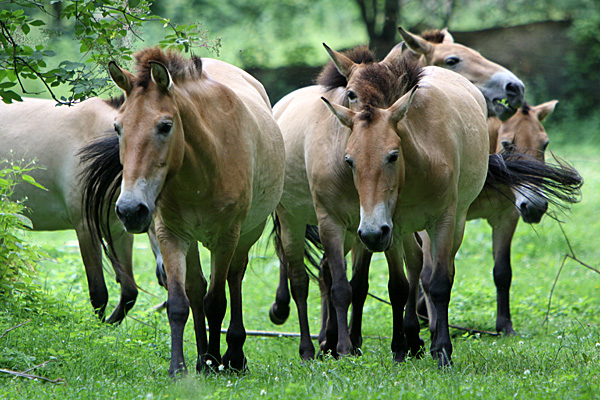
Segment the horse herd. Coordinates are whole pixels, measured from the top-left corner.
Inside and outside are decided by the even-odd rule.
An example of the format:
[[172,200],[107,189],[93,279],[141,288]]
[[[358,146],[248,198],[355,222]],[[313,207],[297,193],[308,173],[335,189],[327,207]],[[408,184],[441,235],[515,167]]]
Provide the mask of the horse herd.
[[[363,46],[342,54],[324,46],[331,59],[314,85],[289,93],[272,108],[263,86],[245,71],[218,60],[194,57],[187,59],[176,53],[149,47],[137,53],[135,75],[111,61],[108,74],[126,96],[108,101],[93,97],[72,108],[56,107],[52,101],[28,99],[21,103],[0,106],[0,158],[17,157],[35,160],[45,167],[32,173],[46,191],[18,184],[14,198],[24,198],[35,230],[75,229],[86,272],[92,306],[104,321],[108,297],[102,269],[102,249],[107,253],[121,285],[120,302],[106,321],[118,324],[136,301],[138,290],[132,271],[132,234],[147,232],[156,258],[159,281],[168,288],[167,311],[172,335],[170,375],[187,370],[183,352],[183,330],[192,308],[198,355],[196,369],[246,369],[241,285],[248,261],[248,251],[261,236],[270,215],[274,215],[277,252],[281,262],[279,287],[270,314],[272,322],[283,323],[289,314],[290,290],[297,306],[301,332],[300,355],[304,361],[316,357],[308,326],[306,248],[308,239],[319,242],[324,251],[320,264],[323,321],[319,338],[320,350],[338,356],[356,353],[362,345],[361,327],[362,309],[368,290],[368,272],[372,252],[384,252],[389,268],[389,292],[393,313],[392,351],[395,362],[423,354],[424,341],[419,337],[418,305],[427,309],[432,337],[431,353],[441,367],[451,364],[452,345],[448,328],[448,307],[454,275],[454,257],[462,241],[466,220],[485,217],[493,228],[494,277],[498,294],[497,331],[514,334],[509,307],[511,241],[520,215],[527,223],[538,223],[551,203],[575,203],[583,181],[576,171],[565,163],[550,164],[543,161],[548,137],[540,122],[554,110],[555,100],[533,107],[524,103],[525,86],[513,73],[454,41],[447,30],[427,32],[420,36],[398,29],[403,40],[380,62]],[[226,284],[231,308],[226,354],[220,355],[220,333],[227,306]],[[210,283],[204,278],[200,264],[198,240],[211,252]],[[348,281],[345,259],[352,252],[352,279]]]

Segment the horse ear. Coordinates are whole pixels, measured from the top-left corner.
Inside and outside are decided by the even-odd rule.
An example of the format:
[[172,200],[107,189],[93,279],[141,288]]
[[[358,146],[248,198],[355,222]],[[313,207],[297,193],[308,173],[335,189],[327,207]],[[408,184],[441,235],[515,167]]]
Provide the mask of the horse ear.
[[403,55],[402,53],[406,50],[406,47],[405,42],[400,42],[394,46],[382,61],[383,62],[389,64],[396,64],[402,59]]
[[343,125],[351,129],[352,129],[353,125],[353,119],[356,114],[355,112],[347,108],[340,105],[335,104],[331,104],[325,97],[321,97],[325,104],[333,114],[341,123]]
[[404,30],[400,25],[398,28],[399,33],[409,49],[417,53],[422,54],[427,54],[431,52],[433,45],[427,41],[420,37]]
[[111,78],[114,83],[127,94],[131,93],[132,87],[132,83],[133,75],[127,71],[120,68],[115,61],[110,61],[108,65],[108,71]]
[[549,115],[551,115],[554,110],[556,105],[558,102],[558,100],[552,100],[547,102],[543,103],[531,108],[535,113],[537,117],[540,122],[545,120]]
[[150,61],[151,71],[151,75],[152,79],[160,90],[164,93],[172,92],[173,88],[173,82],[170,74],[166,66],[159,62],[154,61]]
[[440,32],[443,36],[443,40],[442,43],[453,43],[455,42],[453,37],[449,32],[447,27],[444,28],[440,30]]
[[418,88],[418,85],[415,85],[411,92],[405,94],[399,99],[387,110],[390,114],[390,119],[391,123],[395,126],[399,121],[403,119],[411,104],[414,98],[416,92]]
[[335,51],[330,48],[324,43],[323,44],[329,56],[333,62],[337,69],[344,77],[348,78],[351,72],[351,71],[355,64],[352,60],[340,53]]

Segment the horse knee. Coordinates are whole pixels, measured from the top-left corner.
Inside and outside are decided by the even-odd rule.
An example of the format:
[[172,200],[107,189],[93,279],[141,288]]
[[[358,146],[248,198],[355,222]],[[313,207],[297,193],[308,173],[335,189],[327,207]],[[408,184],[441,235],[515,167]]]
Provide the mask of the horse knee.
[[447,276],[443,276],[433,277],[433,275],[431,281],[430,279],[429,290],[430,298],[436,306],[449,303],[450,299],[452,284],[450,280]]
[[333,306],[337,308],[348,308],[351,302],[352,298],[352,289],[351,285],[347,282],[339,282],[332,285],[331,290],[331,298]]
[[188,299],[184,296],[174,296],[167,299],[167,312],[169,321],[171,325],[180,324],[185,324],[189,316],[189,309],[190,303]]

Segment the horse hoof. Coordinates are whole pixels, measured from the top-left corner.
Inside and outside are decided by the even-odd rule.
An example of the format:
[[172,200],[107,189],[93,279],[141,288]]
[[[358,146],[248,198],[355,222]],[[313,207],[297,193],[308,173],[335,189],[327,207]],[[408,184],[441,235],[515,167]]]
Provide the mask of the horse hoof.
[[220,367],[224,367],[224,370],[231,372],[239,373],[243,373],[248,371],[247,361],[246,357],[242,355],[241,359],[230,358],[227,353],[223,357],[223,364],[217,369],[220,373],[223,369]]
[[281,325],[286,322],[286,321],[289,316],[290,310],[289,305],[285,305],[276,303],[273,303],[269,311],[269,315],[271,322],[277,325]]
[[425,353],[425,346],[424,341],[420,338],[418,338],[418,340],[416,344],[410,346],[408,355],[414,358],[419,359],[423,358]]

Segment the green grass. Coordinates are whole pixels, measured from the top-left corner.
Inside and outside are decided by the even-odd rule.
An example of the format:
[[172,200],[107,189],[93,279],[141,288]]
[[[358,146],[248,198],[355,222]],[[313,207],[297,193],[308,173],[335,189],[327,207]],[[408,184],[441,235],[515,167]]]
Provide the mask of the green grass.
[[[30,239],[48,250],[49,258],[37,267],[37,295],[0,302],[0,335],[21,322],[32,321],[0,337],[0,368],[23,371],[49,360],[45,367],[29,372],[52,379],[63,378],[66,384],[46,383],[0,373],[0,398],[14,399],[79,398],[158,399],[213,398],[355,398],[359,399],[392,398],[544,398],[598,398],[600,394],[600,276],[573,261],[566,262],[554,291],[548,321],[544,324],[551,290],[567,248],[556,222],[546,217],[539,226],[520,224],[513,245],[512,315],[517,337],[494,337],[486,335],[468,335],[453,329],[454,367],[441,371],[430,357],[409,361],[399,366],[392,363],[390,350],[391,314],[389,307],[368,297],[365,310],[363,356],[301,363],[298,354],[298,339],[249,337],[244,345],[250,368],[246,374],[189,375],[177,381],[168,378],[170,351],[169,328],[166,313],[152,310],[166,298],[166,292],[155,283],[153,259],[144,236],[136,237],[135,266],[136,279],[145,292],[140,293],[137,304],[121,326],[108,326],[97,321],[88,302],[87,284],[73,233],[30,233]],[[457,271],[450,308],[451,324],[493,331],[495,324],[495,290],[492,277],[490,228],[482,220],[468,224],[465,240],[457,258]],[[598,266],[600,223],[596,213],[600,206],[600,175],[598,164],[600,150],[564,146],[553,151],[574,163],[584,177],[583,200],[566,216],[564,228],[578,257],[592,266]],[[294,307],[289,321],[282,327],[273,326],[268,319],[268,310],[273,299],[278,277],[278,265],[271,247],[264,241],[254,248],[244,284],[244,317],[247,330],[274,330],[294,332],[298,330]],[[371,269],[370,292],[387,298],[387,269],[382,257],[376,256]],[[317,334],[319,326],[318,294],[316,285],[312,285],[309,301],[311,330]],[[191,326],[189,322],[185,335],[185,353],[188,364],[193,369],[196,357]],[[111,273],[106,272],[113,307],[119,290]],[[429,347],[429,333],[424,329],[421,334]],[[202,251],[203,265],[208,266],[208,253]]]

